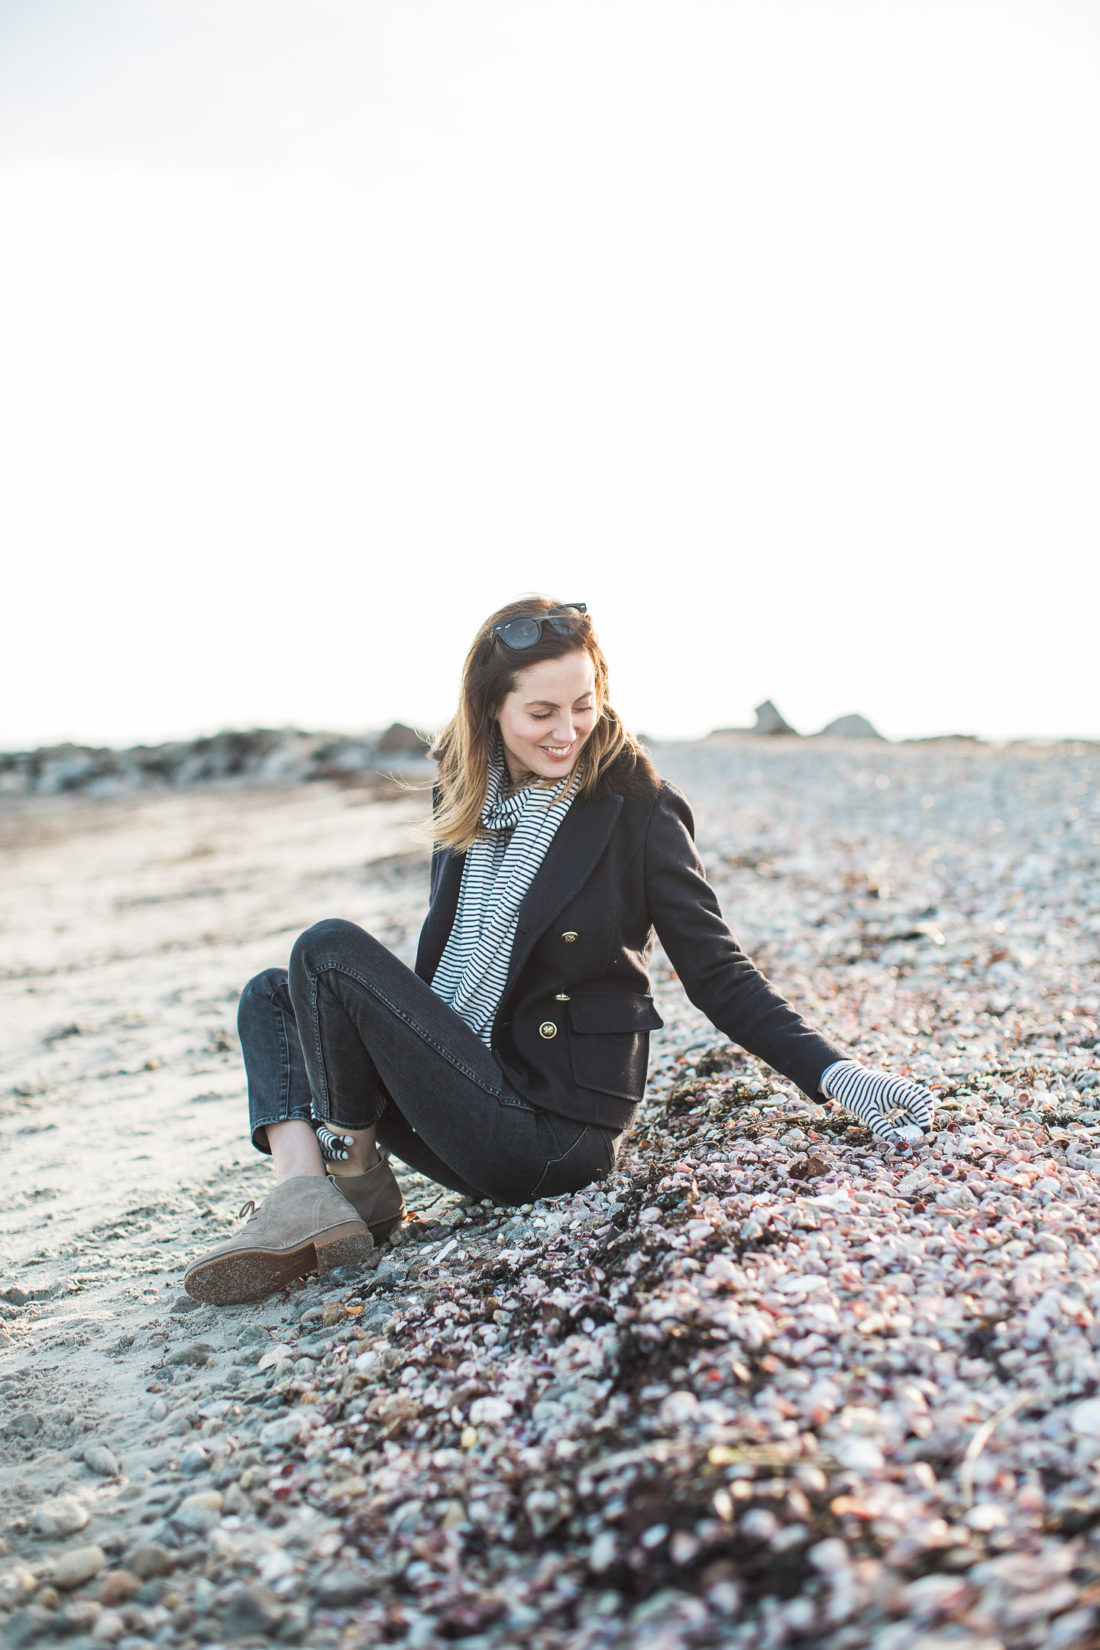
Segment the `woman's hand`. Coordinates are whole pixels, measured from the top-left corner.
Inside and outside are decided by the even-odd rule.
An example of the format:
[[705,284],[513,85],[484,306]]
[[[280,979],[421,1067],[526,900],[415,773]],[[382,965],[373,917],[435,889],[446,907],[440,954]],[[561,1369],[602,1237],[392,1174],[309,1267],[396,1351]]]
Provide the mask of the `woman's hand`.
[[[827,1068],[820,1081],[820,1090],[826,1097],[837,1101],[880,1139],[895,1144],[909,1144],[913,1142],[914,1127],[924,1134],[933,1128],[935,1099],[926,1089],[908,1080],[866,1067],[854,1061],[840,1061]],[[885,1113],[902,1108],[908,1121],[900,1126],[889,1122]]]

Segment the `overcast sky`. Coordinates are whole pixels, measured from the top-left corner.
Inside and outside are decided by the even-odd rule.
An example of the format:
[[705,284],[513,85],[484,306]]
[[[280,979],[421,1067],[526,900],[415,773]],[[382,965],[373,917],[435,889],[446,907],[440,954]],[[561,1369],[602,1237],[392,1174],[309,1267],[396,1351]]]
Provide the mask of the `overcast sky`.
[[0,743],[153,740],[231,725],[377,726],[396,718],[435,728],[451,713],[462,659],[479,619],[525,590],[587,601],[610,663],[613,698],[629,724],[654,737],[746,723],[766,695],[804,732],[858,709],[892,737],[965,730],[990,737],[1100,735],[1097,645],[1100,413],[1100,9],[1090,0],[758,0],[482,0],[0,0],[0,449],[4,611]]

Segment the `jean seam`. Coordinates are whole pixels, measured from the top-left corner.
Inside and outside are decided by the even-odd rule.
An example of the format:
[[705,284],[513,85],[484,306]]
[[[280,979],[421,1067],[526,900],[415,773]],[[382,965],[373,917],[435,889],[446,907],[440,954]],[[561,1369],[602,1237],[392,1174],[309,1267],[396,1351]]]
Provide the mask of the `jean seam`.
[[281,1042],[280,1083],[280,1120],[287,1120],[290,1115],[290,1092],[291,1060],[289,1039],[287,1032],[286,1017],[276,991],[272,993],[271,1002],[276,1016]]
[[529,1195],[527,1201],[534,1201],[551,1167],[554,1167],[563,1162],[583,1141],[590,1131],[591,1125],[586,1124],[584,1128],[563,1154],[548,1160],[535,1186]]
[[[480,1076],[427,1033],[422,1027],[367,979],[355,970],[340,962],[325,962],[316,964],[316,970],[306,967],[312,988],[311,1018],[316,1029],[316,1047],[319,1065],[326,1088],[324,1099],[327,1106],[329,1097],[320,1044],[320,1016],[317,999],[320,974],[324,972],[338,973],[356,981],[414,1033],[427,1046],[431,1048],[455,1069],[500,1103],[507,1104],[499,1089],[489,1088]],[[325,1121],[330,1116],[326,1110]]]

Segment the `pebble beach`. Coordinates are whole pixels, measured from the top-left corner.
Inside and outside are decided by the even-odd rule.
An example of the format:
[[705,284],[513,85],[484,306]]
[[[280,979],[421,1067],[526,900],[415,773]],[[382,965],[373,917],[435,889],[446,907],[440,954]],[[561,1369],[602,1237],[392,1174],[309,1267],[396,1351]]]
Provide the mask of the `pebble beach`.
[[424,791],[282,777],[115,794],[9,795],[0,814],[0,1612],[6,1643],[181,1650],[210,1645],[572,1650],[806,1646],[818,1650],[1090,1650],[1100,1630],[1100,746],[731,737],[652,749],[658,768],[692,800],[701,855],[738,939],[791,1002],[857,1058],[919,1080],[939,1099],[936,1133],[911,1148],[885,1148],[831,1104],[816,1105],[708,1025],[657,952],[653,988],[666,1026],[653,1037],[648,1095],[612,1176],[582,1193],[513,1210],[468,1201],[401,1169],[410,1219],[362,1270],[309,1279],[251,1306],[199,1307],[181,1292],[182,1270],[267,1192],[269,1168],[247,1143],[244,1075],[234,1028],[239,988],[320,917],[351,917],[411,962],[428,894]]

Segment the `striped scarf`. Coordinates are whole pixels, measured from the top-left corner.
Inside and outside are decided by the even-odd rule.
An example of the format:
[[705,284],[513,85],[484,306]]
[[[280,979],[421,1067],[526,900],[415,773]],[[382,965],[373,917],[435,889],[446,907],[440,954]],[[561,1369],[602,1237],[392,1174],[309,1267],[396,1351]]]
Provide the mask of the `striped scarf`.
[[508,774],[499,737],[490,755],[488,792],[480,820],[489,835],[479,835],[466,851],[454,924],[431,983],[431,989],[458,1014],[486,1046],[491,1045],[493,1025],[503,992],[515,937],[519,908],[575,795],[581,776],[576,772],[549,791],[534,783],[508,795]]

